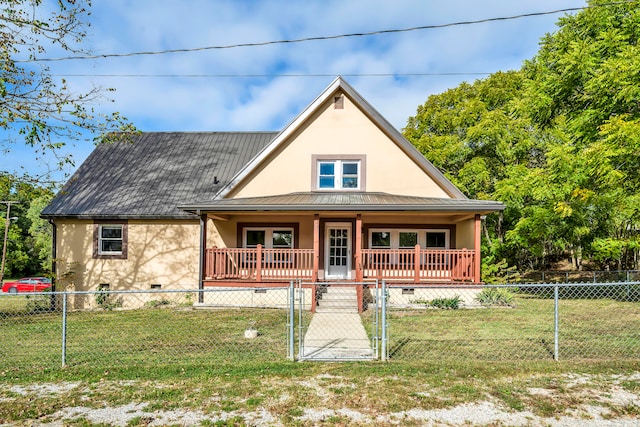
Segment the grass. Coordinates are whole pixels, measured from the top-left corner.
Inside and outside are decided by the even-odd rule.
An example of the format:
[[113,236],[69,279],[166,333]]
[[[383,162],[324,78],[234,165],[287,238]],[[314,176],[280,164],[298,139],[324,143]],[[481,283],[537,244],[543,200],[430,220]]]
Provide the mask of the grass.
[[[528,362],[456,362],[340,363],[245,362],[237,364],[227,363],[215,365],[128,367],[117,367],[98,371],[84,366],[23,372],[18,380],[7,372],[0,373],[0,384],[61,383],[78,382],[74,388],[58,393],[11,393],[8,386],[0,386],[0,423],[16,423],[28,420],[46,421],[61,408],[79,406],[91,408],[118,407],[137,402],[147,402],[147,411],[191,410],[236,421],[228,425],[245,425],[239,413],[265,410],[285,421],[284,425],[313,425],[298,420],[310,409],[327,409],[337,412],[325,418],[325,425],[351,424],[338,412],[345,408],[353,408],[372,416],[418,409],[429,410],[453,407],[460,404],[491,399],[506,410],[517,411],[527,410],[539,416],[558,417],[609,393],[614,378],[634,377],[640,368],[639,362],[584,362],[580,363]],[[624,404],[611,405],[612,413],[637,418],[638,409]],[[128,425],[141,425],[149,422],[148,415],[133,414]],[[549,391],[549,396],[531,395],[530,388],[543,388]],[[637,388],[636,380],[626,380],[625,390]],[[588,382],[572,384],[575,375],[588,378]],[[78,417],[78,423],[64,425],[91,425],[88,420]],[[207,425],[226,425],[219,419]]]
[[[445,358],[457,360],[547,360],[554,357],[554,324],[553,301],[521,296],[515,308],[488,308],[464,310],[393,310],[389,317],[390,357],[398,360],[413,359],[436,360]],[[559,355],[561,359],[618,358],[637,358],[640,353],[640,304],[636,302],[626,302],[602,299],[596,300],[561,300],[559,310]]]
[[[100,408],[146,401],[148,411],[189,410],[226,417],[203,421],[201,425],[243,425],[245,420],[237,414],[264,409],[288,425],[314,425],[302,419],[309,409],[322,408],[333,410],[322,422],[331,425],[350,424],[341,408],[356,408],[372,416],[418,409],[430,410],[490,399],[510,411],[526,410],[540,416],[558,417],[610,393],[613,385],[629,393],[640,393],[640,359],[640,304],[609,300],[562,300],[560,308],[560,362],[553,362],[553,301],[518,295],[514,308],[489,308],[446,310],[392,310],[389,315],[391,362],[327,363],[301,363],[286,361],[286,313],[281,310],[251,309],[197,310],[165,305],[135,310],[79,311],[68,313],[67,366],[62,370],[60,360],[62,322],[60,313],[30,311],[27,306],[34,299],[23,296],[0,299],[0,361],[0,424],[23,423],[30,420],[45,422],[62,408],[78,406]],[[639,417],[639,409],[631,404],[609,402],[604,396],[597,402],[610,408],[612,416]],[[58,392],[40,393],[27,387],[40,384],[75,385]],[[153,422],[147,414],[133,414],[126,425],[145,425]],[[244,329],[252,323],[260,333],[254,340],[244,338]],[[79,415],[64,425],[94,425],[88,418]],[[374,318],[370,311],[362,315],[369,332]],[[531,389],[543,389],[548,395],[532,394]],[[575,377],[585,376],[589,381],[574,381]]]
[[[162,304],[134,310],[70,311],[67,316],[66,365],[105,368],[116,365],[141,366],[168,364],[186,365],[203,363],[280,361],[287,357],[287,314],[285,310],[257,309],[193,310],[177,305]],[[389,310],[388,320],[389,356],[393,361],[434,360],[551,360],[554,355],[554,317],[552,300],[520,295],[514,308],[505,307],[450,310]],[[561,360],[582,359],[635,359],[640,353],[640,303],[605,299],[561,300],[559,311],[559,355]],[[0,358],[5,366],[20,368],[61,366],[62,313],[37,310],[33,308],[50,308],[48,297],[26,296],[0,297],[0,334],[4,342],[0,349]],[[371,334],[374,327],[374,313],[370,309],[362,315],[367,332]],[[254,325],[260,333],[256,339],[245,339],[244,330]],[[304,312],[306,325],[311,314]]]

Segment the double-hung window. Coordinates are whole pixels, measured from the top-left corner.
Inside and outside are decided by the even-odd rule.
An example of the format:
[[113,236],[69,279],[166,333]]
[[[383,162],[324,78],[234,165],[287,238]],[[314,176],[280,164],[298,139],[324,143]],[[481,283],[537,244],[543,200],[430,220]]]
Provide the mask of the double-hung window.
[[317,188],[320,190],[357,190],[361,189],[361,160],[319,160],[317,166]]
[[123,248],[123,225],[99,225],[98,248],[99,255],[121,255]]
[[127,225],[126,221],[119,222],[119,221],[112,222],[100,221],[94,222],[94,258],[102,258],[127,259]]

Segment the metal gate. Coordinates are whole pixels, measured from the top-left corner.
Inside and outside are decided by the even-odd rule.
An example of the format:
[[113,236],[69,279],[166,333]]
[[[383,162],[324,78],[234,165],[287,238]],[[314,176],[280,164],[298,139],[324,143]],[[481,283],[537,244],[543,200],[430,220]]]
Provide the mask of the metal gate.
[[380,358],[381,305],[382,291],[377,281],[367,282],[301,282],[297,285],[298,323],[298,360],[320,361],[374,360]]

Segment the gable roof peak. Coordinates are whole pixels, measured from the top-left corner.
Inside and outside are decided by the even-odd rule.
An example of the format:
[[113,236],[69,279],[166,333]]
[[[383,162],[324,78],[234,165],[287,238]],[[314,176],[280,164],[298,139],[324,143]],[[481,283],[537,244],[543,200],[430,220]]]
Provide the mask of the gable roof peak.
[[266,146],[248,163],[224,186],[219,190],[214,199],[224,198],[246,178],[256,168],[310,118],[336,91],[340,90],[378,126],[393,141],[397,144],[402,151],[424,170],[447,194],[456,199],[466,199],[468,198],[429,161],[384,117],[370,104],[341,76],[337,76],[329,85]]

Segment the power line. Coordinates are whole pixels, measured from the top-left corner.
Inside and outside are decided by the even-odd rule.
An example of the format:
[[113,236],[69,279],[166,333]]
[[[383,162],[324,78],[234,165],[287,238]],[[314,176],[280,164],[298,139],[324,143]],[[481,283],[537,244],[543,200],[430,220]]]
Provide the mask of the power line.
[[626,0],[617,2],[598,4],[590,6],[567,8],[550,11],[528,13],[504,17],[487,18],[478,20],[464,21],[442,24],[420,26],[400,29],[378,30],[376,31],[325,36],[319,36],[271,41],[211,46],[191,48],[170,49],[154,51],[146,51],[123,53],[118,53],[91,55],[83,55],[53,58],[27,59],[14,61],[17,63],[40,62],[47,62],[73,60],[95,59],[149,55],[156,55],[172,53],[181,53],[211,50],[216,50],[284,44],[291,44],[304,42],[368,36],[416,31],[420,30],[435,29],[510,20],[562,13],[573,12],[595,7],[602,7],[632,3],[638,0]]
[[[52,74],[52,76],[59,77],[106,77],[147,78],[151,77],[166,78],[263,78],[286,77],[335,77],[336,73],[328,74],[319,74],[315,73],[311,74],[288,73],[284,74]],[[493,73],[487,72],[444,72],[442,73],[346,73],[338,74],[344,77],[391,77],[434,76],[485,76]]]

